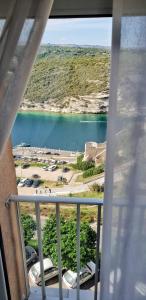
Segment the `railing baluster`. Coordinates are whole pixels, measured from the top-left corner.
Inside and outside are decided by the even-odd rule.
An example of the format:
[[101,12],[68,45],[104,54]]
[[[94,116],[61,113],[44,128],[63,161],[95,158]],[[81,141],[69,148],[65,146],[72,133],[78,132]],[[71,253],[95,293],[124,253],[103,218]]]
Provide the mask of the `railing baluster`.
[[60,209],[59,204],[56,204],[56,217],[57,233],[57,245],[58,257],[58,261],[59,277],[59,299],[62,300],[63,300],[62,285],[62,269],[61,254],[61,239],[60,224]]
[[40,263],[41,277],[41,282],[42,296],[42,300],[46,299],[45,280],[44,282],[44,272],[43,257],[42,244],[41,229],[40,212],[40,205],[37,201],[35,204],[36,220],[37,231],[38,243],[39,259]]
[[24,239],[22,226],[21,221],[21,216],[19,203],[18,202],[16,203],[17,207],[18,223],[19,223],[20,235],[21,243],[22,253],[24,268],[25,282],[27,294],[27,297],[29,297],[30,291],[29,285],[28,274],[27,270],[26,257],[25,248]]
[[97,300],[98,292],[98,284],[99,268],[99,256],[100,240],[100,231],[101,215],[101,206],[99,205],[100,206],[96,206],[98,207],[97,218],[97,228],[96,243],[96,264],[95,279],[95,285],[94,300]]
[[80,300],[80,204],[77,204],[77,300]]

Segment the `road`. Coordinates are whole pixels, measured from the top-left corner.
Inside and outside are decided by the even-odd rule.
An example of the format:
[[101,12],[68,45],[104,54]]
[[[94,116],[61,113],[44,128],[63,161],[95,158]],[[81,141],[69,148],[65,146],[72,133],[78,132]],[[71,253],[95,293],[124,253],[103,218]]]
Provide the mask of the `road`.
[[[57,187],[51,188],[51,193],[50,195],[49,189],[45,188],[38,188],[37,190],[37,194],[42,194],[55,196],[60,195],[66,195],[79,193],[89,191],[91,186],[95,183],[101,184],[100,185],[104,183],[104,174],[103,176],[88,183],[75,183],[66,185],[61,187]],[[31,187],[18,187],[18,192],[20,195],[25,194],[25,195],[36,194],[36,189],[35,189]]]

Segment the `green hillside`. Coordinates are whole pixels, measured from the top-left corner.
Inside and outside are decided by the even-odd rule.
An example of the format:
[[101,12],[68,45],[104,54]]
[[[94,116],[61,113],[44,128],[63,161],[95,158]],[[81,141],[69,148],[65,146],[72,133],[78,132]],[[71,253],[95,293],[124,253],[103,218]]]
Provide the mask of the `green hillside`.
[[104,49],[93,48],[83,47],[57,46],[49,45],[47,46],[45,45],[40,47],[38,55],[32,71],[32,73],[25,95],[25,99],[31,102],[43,103],[54,99],[59,102],[65,98],[71,96],[76,97],[84,95],[89,95],[94,92],[95,93],[108,91],[109,71],[109,58],[110,56],[108,51]]

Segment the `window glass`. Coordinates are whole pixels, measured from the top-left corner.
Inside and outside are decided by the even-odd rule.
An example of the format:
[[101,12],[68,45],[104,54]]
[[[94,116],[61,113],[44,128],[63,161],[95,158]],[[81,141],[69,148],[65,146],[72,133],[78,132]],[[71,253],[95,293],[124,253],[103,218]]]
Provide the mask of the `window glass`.
[[82,274],[82,278],[85,278],[91,274],[89,272],[85,272]]
[[58,270],[56,269],[58,268],[53,267],[51,268],[50,268],[44,271],[45,276],[46,275],[51,273]]

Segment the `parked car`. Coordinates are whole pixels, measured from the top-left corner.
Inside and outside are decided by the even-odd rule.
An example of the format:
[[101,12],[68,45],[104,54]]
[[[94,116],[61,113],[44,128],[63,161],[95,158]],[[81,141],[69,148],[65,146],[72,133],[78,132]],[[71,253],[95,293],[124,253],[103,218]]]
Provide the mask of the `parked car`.
[[26,263],[28,267],[31,263],[35,263],[37,260],[37,254],[34,248],[30,246],[26,246],[25,248],[26,258]]
[[46,155],[50,155],[52,153],[50,151],[46,151],[45,153]]
[[26,163],[22,165],[22,169],[25,169],[29,167],[30,165],[27,163]]
[[57,169],[57,166],[55,165],[50,166],[48,167],[48,171],[53,171]]
[[[58,268],[53,265],[53,263],[50,258],[46,258],[43,260],[44,270],[44,280],[45,282],[51,279],[52,278],[56,277],[59,273],[59,272]],[[41,277],[40,262],[36,262],[30,269],[29,274],[30,280],[34,283],[38,285],[41,285]]]
[[20,155],[15,155],[15,160],[18,160],[22,158],[22,156]]
[[16,181],[17,186],[18,185],[20,181],[20,178],[17,178]]
[[59,156],[61,154],[57,152],[51,154],[54,155]]
[[[87,263],[85,267],[80,270],[80,277],[79,284],[81,285],[87,281],[94,276],[95,272],[96,266],[94,262],[90,261],[91,262]],[[63,276],[63,280],[68,287],[72,288],[76,288],[77,286],[77,273],[70,270],[68,270]]]
[[71,170],[67,167],[64,167],[63,169],[63,173],[64,171],[65,173]]
[[61,165],[68,163],[64,160],[60,160],[59,159],[58,164],[63,164]]
[[18,187],[23,187],[24,186],[27,179],[25,178],[23,178],[23,180],[22,178],[18,184]]
[[52,164],[56,164],[57,162],[57,160],[53,159],[49,159],[49,162]]
[[37,180],[34,180],[32,185],[35,189],[36,188],[40,185],[40,180],[36,179]]
[[47,166],[43,166],[42,168],[43,170],[48,171],[48,167]]
[[33,183],[33,180],[31,179],[26,179],[25,184],[26,187],[31,187]]
[[16,146],[19,147],[30,147],[30,144],[26,143],[22,142],[24,143],[22,143]]

